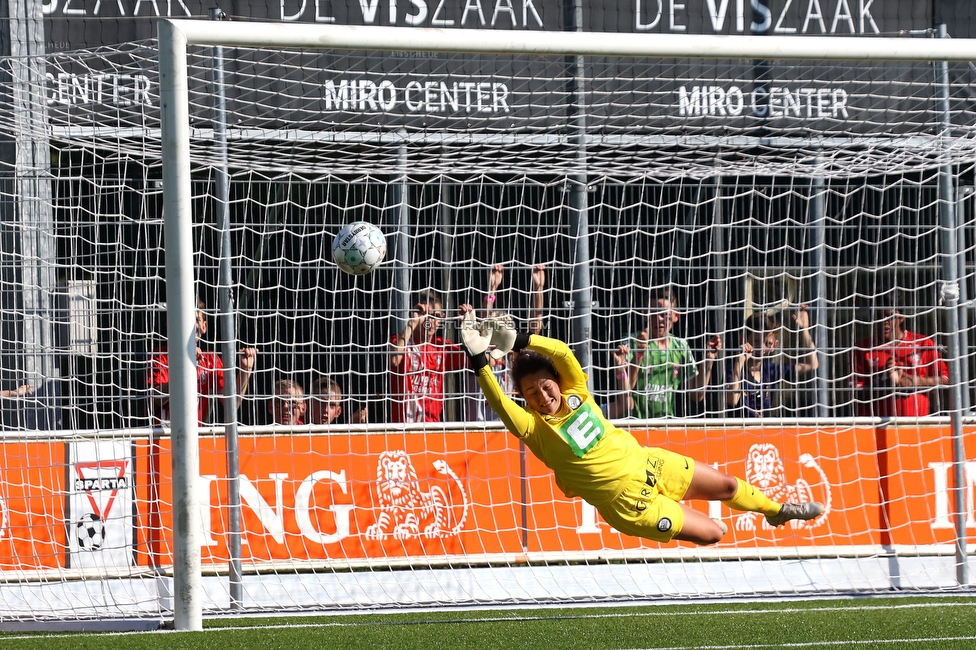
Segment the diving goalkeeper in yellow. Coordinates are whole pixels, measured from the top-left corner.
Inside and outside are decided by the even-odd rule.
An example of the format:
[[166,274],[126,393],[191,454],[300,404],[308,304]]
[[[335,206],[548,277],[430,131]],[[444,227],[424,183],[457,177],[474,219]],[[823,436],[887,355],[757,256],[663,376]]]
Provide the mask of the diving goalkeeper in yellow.
[[[723,523],[679,502],[684,499],[719,500],[732,509],[763,513],[771,526],[780,526],[793,519],[810,520],[823,513],[823,505],[814,502],[781,504],[768,498],[756,487],[688,457],[659,448],[642,447],[630,432],[617,428],[606,419],[587,389],[585,373],[569,347],[563,342],[538,335],[519,334],[510,323],[489,319],[479,323],[464,305],[461,336],[483,392],[508,429],[554,472],[556,484],[567,497],[579,496],[597,509],[610,526],[623,533],[660,542],[679,540],[705,545],[719,542],[728,528]],[[504,394],[487,364],[488,349],[492,355],[516,352],[511,371],[515,388],[526,402],[524,409]]]

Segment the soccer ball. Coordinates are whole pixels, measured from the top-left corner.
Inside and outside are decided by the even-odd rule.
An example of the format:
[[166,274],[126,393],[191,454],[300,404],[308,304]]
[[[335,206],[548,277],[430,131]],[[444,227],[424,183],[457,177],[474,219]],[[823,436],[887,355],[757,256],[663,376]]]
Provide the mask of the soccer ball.
[[386,254],[386,240],[381,230],[375,226],[365,221],[357,221],[345,225],[338,233],[333,241],[332,250],[333,259],[340,268],[347,273],[354,275],[363,275],[370,272],[383,261]]
[[100,548],[104,541],[104,532],[102,519],[97,515],[93,513],[85,513],[76,523],[76,533],[78,544],[80,550],[94,551]]

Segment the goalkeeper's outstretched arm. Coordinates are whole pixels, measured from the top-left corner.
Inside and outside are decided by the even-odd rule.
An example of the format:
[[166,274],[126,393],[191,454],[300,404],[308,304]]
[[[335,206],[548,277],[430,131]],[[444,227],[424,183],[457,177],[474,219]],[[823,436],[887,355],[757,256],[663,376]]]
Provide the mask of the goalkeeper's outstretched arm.
[[532,350],[550,358],[553,362],[562,386],[566,387],[586,382],[587,377],[580,364],[569,346],[560,340],[535,334],[526,336],[524,348]]
[[[531,430],[533,420],[530,415],[519,405],[503,392],[496,378],[489,368],[487,362],[487,357],[482,353],[484,360],[484,365],[474,368],[479,385],[490,407],[497,413],[508,430],[517,437],[522,438]],[[473,365],[477,363],[477,359],[472,359]]]
[[516,339],[524,346],[529,335],[517,335],[514,331],[503,327],[491,319],[487,319],[480,322],[476,319],[471,306],[465,305],[461,307],[464,314],[461,324],[460,338],[470,360],[471,366],[477,377],[479,385],[489,405],[499,416],[508,429],[519,438],[524,437],[532,425],[532,418],[516,403],[504,393],[489,366],[488,349],[493,346],[506,353],[516,345]]

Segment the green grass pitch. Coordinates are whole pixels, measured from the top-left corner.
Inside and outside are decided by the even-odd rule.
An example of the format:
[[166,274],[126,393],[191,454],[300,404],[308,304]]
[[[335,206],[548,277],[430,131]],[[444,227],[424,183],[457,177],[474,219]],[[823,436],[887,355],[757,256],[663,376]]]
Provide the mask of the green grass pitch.
[[0,633],[0,648],[51,650],[112,648],[156,650],[266,648],[289,650],[312,648],[320,650],[386,648],[427,650],[442,649],[567,650],[668,649],[855,648],[859,650],[924,648],[928,650],[976,648],[976,595],[927,597],[874,597],[816,600],[764,600],[648,605],[625,604],[592,606],[467,610],[442,609],[405,613],[318,615],[265,618],[247,617],[207,619],[204,632],[58,633]]

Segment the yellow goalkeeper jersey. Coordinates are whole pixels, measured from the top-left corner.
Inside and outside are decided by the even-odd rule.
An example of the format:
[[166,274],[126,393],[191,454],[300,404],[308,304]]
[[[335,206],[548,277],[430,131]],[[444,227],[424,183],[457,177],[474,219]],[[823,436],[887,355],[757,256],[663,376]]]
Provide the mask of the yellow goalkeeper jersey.
[[556,484],[567,497],[579,496],[595,507],[611,501],[622,492],[630,479],[644,479],[646,451],[629,432],[615,427],[607,420],[587,389],[587,376],[569,347],[561,341],[532,334],[527,348],[551,358],[558,373],[562,404],[557,414],[549,416],[521,406],[505,395],[488,367],[477,370],[478,380],[489,404],[499,415],[509,431],[522,440],[530,450],[554,472]]

